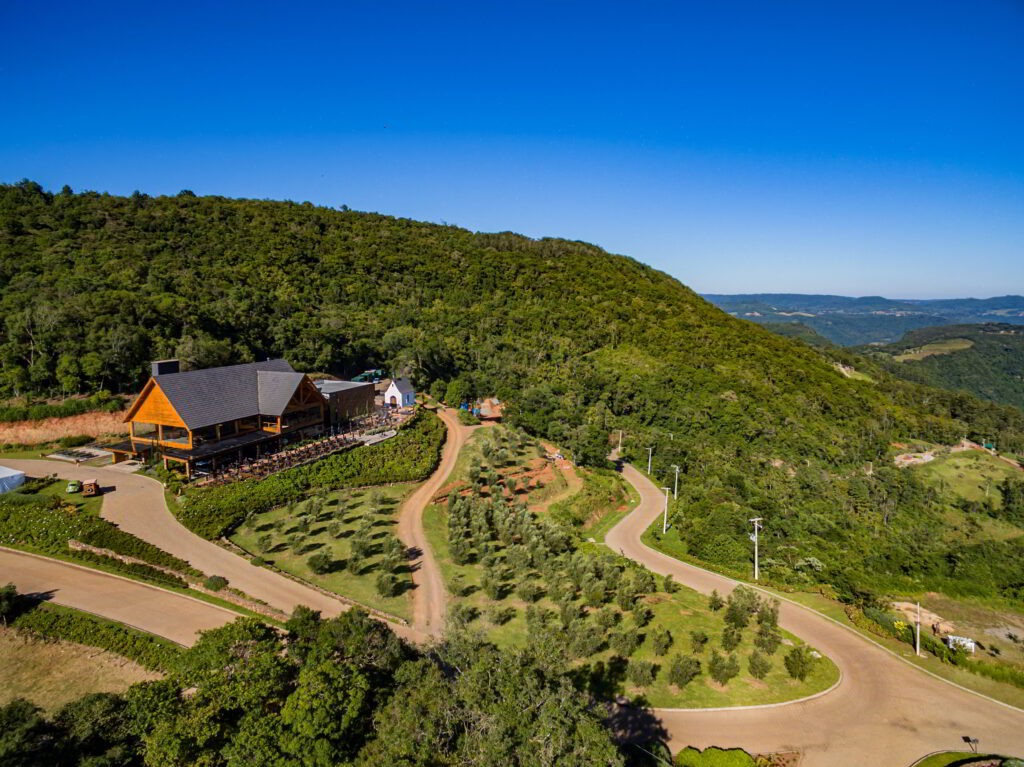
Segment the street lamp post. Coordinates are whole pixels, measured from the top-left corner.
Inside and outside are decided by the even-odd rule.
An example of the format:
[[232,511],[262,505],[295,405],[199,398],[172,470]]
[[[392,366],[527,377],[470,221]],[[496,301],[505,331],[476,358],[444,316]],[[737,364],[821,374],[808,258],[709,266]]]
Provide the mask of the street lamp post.
[[649,453],[648,468],[647,473],[650,475],[652,467],[652,458],[654,446],[646,448]]
[[754,525],[754,532],[752,536],[754,547],[754,579],[756,582],[759,578],[759,571],[758,532],[762,527],[762,518],[755,518],[747,520]]
[[662,534],[665,535],[667,531],[667,515],[668,507],[669,487],[663,487],[662,489],[665,494],[664,502],[663,525],[663,529]]
[[677,500],[678,482],[680,467],[677,465],[670,466],[675,470],[675,476],[673,492],[673,500]]

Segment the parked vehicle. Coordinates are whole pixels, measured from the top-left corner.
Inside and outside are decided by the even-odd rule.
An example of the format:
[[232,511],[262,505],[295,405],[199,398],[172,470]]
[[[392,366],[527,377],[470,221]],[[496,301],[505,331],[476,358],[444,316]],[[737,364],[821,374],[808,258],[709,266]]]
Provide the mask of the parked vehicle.
[[99,496],[102,492],[101,487],[96,479],[88,479],[83,481],[82,486],[83,496],[89,497],[94,496]]
[[79,493],[82,489],[82,483],[77,480],[72,480],[68,482],[66,489],[66,493]]

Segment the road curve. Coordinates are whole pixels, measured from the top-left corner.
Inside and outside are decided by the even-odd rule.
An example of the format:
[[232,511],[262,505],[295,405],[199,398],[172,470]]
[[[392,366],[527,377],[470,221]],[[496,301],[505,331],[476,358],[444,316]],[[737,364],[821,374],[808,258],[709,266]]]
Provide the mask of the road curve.
[[398,517],[397,535],[406,546],[416,552],[417,556],[412,562],[413,569],[412,576],[415,587],[413,591],[413,626],[418,633],[427,636],[438,636],[442,630],[447,598],[443,577],[429,545],[423,526],[423,512],[440,490],[454,467],[460,452],[472,428],[464,426],[459,422],[456,411],[443,409],[436,412],[447,427],[447,435],[438,468],[418,489],[403,502]]
[[[673,751],[686,745],[740,747],[755,753],[795,749],[803,753],[802,767],[839,767],[870,764],[879,767],[905,767],[918,757],[937,750],[963,750],[965,734],[979,739],[981,751],[1024,756],[1024,712],[989,700],[927,675],[849,630],[795,604],[782,601],[779,624],[830,657],[842,671],[842,681],[831,693],[812,700],[773,708],[724,711],[654,710],[669,734]],[[639,471],[627,464],[622,475],[640,493],[641,503],[606,535],[607,546],[661,574],[670,574],[678,582],[703,593],[728,593],[739,582],[671,558],[642,544],[641,535],[662,511],[663,496],[656,486]]]
[[[31,476],[55,474],[62,479],[77,479],[96,478],[104,490],[101,516],[124,530],[186,561],[205,574],[225,577],[232,586],[288,614],[299,604],[320,611],[325,617],[333,617],[350,608],[347,604],[265,568],[253,566],[248,560],[194,534],[179,522],[167,507],[162,484],[151,478],[114,469],[76,466],[48,460],[16,459],[2,459],[0,465],[20,470]],[[388,622],[395,633],[413,641],[420,641],[424,637],[412,628]]]
[[0,547],[0,584],[12,582],[22,594],[44,594],[54,603],[87,611],[166,638],[185,646],[192,646],[198,638],[199,632],[225,625],[239,616],[234,611],[170,591],[70,563]]

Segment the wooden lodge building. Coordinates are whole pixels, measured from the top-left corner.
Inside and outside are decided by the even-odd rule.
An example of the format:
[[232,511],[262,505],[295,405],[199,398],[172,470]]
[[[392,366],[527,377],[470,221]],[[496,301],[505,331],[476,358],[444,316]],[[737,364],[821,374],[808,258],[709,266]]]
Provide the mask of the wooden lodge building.
[[152,375],[123,419],[131,424],[130,439],[110,447],[115,463],[130,459],[147,460],[154,455],[161,457],[166,469],[176,464],[190,477],[198,470],[215,470],[219,464],[277,451],[281,444],[322,434],[328,418],[328,403],[306,375],[295,371],[286,361],[281,359],[181,372],[177,359],[152,363]]

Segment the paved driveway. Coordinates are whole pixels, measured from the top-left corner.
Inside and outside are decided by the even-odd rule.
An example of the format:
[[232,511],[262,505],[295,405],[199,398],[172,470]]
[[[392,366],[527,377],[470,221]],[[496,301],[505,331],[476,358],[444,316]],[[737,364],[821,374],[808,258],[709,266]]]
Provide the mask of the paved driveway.
[[[23,471],[30,476],[40,476],[55,473],[62,479],[97,478],[104,490],[102,516],[128,532],[188,562],[203,573],[224,576],[233,587],[288,613],[301,604],[320,611],[326,617],[333,617],[350,608],[347,604],[265,568],[253,566],[247,560],[196,535],[179,523],[166,506],[162,485],[156,480],[107,468],[77,467],[49,461],[3,459],[0,464]],[[421,638],[418,633],[406,627],[388,622],[389,626],[399,635],[415,640]]]
[[[780,625],[828,655],[842,671],[842,681],[834,691],[814,700],[772,708],[715,712],[656,710],[672,739],[673,751],[686,745],[740,747],[755,752],[797,749],[805,754],[800,767],[905,767],[915,759],[931,751],[964,749],[963,735],[979,738],[981,751],[1024,756],[1024,711],[992,701],[939,680],[900,660],[855,633],[791,602],[781,603]],[[661,574],[671,573],[676,581],[705,594],[715,588],[725,595],[738,582],[681,562],[643,545],[639,536],[661,514],[663,497],[657,487],[632,466],[626,465],[623,476],[641,493],[641,504],[606,535],[606,543],[613,549]]]
[[195,643],[199,632],[221,626],[239,617],[234,611],[149,585],[68,563],[0,547],[0,584],[13,582],[20,593],[44,593],[55,603],[91,612],[172,640],[187,647]]

